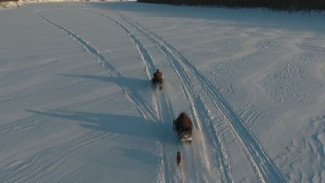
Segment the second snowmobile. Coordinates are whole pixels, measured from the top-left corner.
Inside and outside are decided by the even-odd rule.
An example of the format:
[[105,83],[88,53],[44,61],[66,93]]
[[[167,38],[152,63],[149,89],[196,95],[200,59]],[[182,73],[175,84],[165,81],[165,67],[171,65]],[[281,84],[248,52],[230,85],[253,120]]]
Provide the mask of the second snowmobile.
[[192,122],[188,116],[185,112],[182,112],[178,117],[177,119],[173,121],[173,126],[175,130],[176,130],[181,141],[182,142],[187,142],[191,143],[192,139],[192,131],[193,127]]

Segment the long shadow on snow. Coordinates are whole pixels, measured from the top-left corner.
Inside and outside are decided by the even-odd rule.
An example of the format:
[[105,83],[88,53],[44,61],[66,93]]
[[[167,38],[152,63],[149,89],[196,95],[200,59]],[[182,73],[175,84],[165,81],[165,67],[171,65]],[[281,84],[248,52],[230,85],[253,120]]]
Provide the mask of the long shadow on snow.
[[[121,78],[128,88],[130,88],[134,89],[138,91],[140,90],[147,89],[152,86],[151,81],[147,80],[146,80],[131,78],[121,77],[123,78]],[[83,78],[95,80],[103,82],[107,82],[116,83],[116,79],[112,77],[103,76],[84,74],[62,74],[56,73],[55,75],[70,77]]]
[[153,121],[147,120],[141,117],[129,116],[124,115],[106,114],[100,113],[78,112],[74,112],[67,114],[63,114],[59,112],[45,112],[33,110],[25,110],[28,112],[32,113],[36,115],[40,115],[71,120],[76,122],[82,127],[100,131],[119,134],[132,136],[136,137],[152,139],[157,139],[166,143],[177,144],[177,141],[174,141],[170,138],[165,138],[172,135],[173,135],[172,127],[163,123],[158,123]]

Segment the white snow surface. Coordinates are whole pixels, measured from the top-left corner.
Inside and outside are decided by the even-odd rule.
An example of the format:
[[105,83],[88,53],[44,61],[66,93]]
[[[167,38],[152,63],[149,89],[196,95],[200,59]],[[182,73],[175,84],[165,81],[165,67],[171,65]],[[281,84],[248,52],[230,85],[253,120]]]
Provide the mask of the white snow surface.
[[[21,8],[0,10],[0,183],[71,182],[102,182],[163,183],[182,182],[186,183],[219,182],[305,182],[322,183],[325,179],[325,14],[290,13],[248,9],[232,9],[157,5],[132,2],[110,3],[43,3],[27,4]],[[181,144],[172,126],[172,122],[182,110],[188,113],[194,124],[192,144]],[[153,72],[158,68],[164,73],[164,86],[162,90],[155,89],[150,82]],[[176,168],[176,154],[179,150],[182,154],[182,166]]]

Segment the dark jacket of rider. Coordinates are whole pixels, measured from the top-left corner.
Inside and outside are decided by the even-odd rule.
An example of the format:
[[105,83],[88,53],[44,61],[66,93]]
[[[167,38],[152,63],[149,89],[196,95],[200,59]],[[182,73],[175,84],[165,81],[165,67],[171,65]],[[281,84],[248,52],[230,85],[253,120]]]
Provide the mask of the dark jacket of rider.
[[158,68],[157,71],[153,74],[154,78],[159,79],[161,79],[162,78],[162,74],[159,70]]
[[176,120],[176,130],[181,130],[179,129],[186,130],[190,130],[191,132],[192,128],[192,123],[190,119],[185,112],[182,112],[178,117]]

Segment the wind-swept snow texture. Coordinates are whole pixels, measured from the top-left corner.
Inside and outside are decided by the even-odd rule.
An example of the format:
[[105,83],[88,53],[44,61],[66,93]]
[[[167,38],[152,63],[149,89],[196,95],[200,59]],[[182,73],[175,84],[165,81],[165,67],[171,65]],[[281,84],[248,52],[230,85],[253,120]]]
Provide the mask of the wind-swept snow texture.
[[[0,182],[8,183],[63,182],[132,182],[183,183],[214,182],[271,182],[325,182],[325,31],[325,14],[310,14],[270,12],[259,10],[209,8],[143,4],[134,2],[108,3],[52,3],[28,4],[21,8],[0,10]],[[173,121],[183,110],[189,114],[194,125],[192,144],[181,144],[172,126]],[[156,89],[149,80],[157,67],[163,72],[164,82],[163,90]],[[182,154],[182,166],[176,167],[176,155],[179,150]]]

